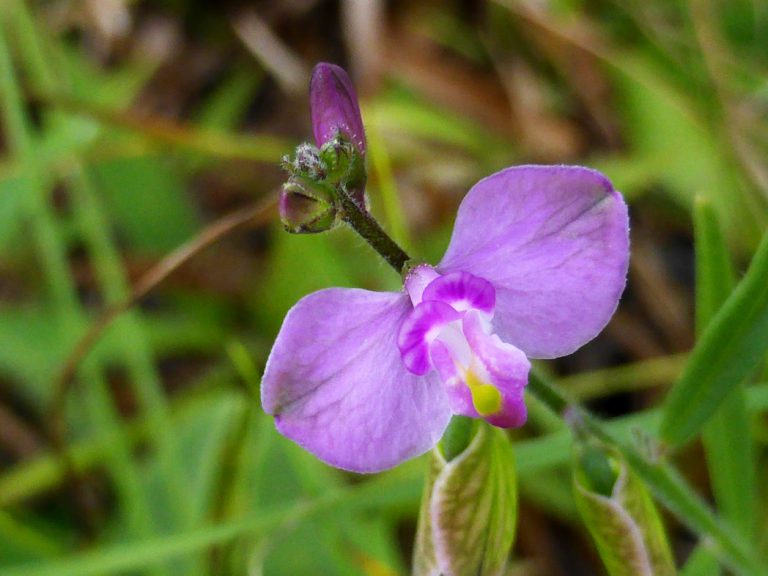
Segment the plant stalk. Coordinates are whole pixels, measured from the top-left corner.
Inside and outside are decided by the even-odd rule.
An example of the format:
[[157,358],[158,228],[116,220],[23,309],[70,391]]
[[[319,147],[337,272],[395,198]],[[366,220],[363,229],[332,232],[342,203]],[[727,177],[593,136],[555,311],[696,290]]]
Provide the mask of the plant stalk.
[[353,200],[346,190],[339,190],[338,196],[343,214],[343,220],[349,224],[376,252],[384,258],[386,262],[401,275],[404,268],[410,257],[397,243],[392,240],[373,217]]

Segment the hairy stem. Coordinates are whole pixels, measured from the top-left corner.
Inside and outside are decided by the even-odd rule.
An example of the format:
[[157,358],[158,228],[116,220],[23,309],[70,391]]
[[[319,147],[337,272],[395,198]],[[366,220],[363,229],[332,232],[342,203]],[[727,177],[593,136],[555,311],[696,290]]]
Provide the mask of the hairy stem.
[[343,219],[379,253],[386,261],[390,265],[400,274],[410,258],[397,243],[392,240],[373,217],[353,200],[346,191],[341,190],[338,195],[343,213]]

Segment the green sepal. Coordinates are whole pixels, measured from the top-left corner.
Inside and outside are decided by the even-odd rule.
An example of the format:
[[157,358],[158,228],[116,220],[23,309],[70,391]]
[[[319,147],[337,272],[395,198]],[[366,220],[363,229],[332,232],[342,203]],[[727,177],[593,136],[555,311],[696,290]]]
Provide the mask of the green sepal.
[[441,574],[446,576],[470,574],[481,576],[493,576],[504,572],[514,540],[517,515],[517,492],[515,463],[509,440],[502,431],[482,423],[466,449],[447,462],[439,448],[433,449],[421,509],[414,554],[414,575],[421,576]]
[[574,480],[574,490],[577,507],[595,543],[602,560],[610,576],[671,576],[677,573],[665,530],[657,509],[645,485],[633,474],[618,453],[593,443],[577,444]]
[[289,175],[289,179],[283,186],[279,207],[280,217],[285,229],[292,233],[315,233],[330,230],[342,221],[344,198],[352,201],[361,210],[367,210],[365,192],[366,177],[365,158],[343,134],[338,134],[319,149],[311,144],[303,143],[298,146],[293,157],[285,156],[280,165]]
[[365,206],[364,193],[367,177],[364,157],[352,142],[342,134],[338,134],[322,146],[319,153],[320,160],[325,169],[325,177],[328,183],[340,190],[344,191],[360,205]]

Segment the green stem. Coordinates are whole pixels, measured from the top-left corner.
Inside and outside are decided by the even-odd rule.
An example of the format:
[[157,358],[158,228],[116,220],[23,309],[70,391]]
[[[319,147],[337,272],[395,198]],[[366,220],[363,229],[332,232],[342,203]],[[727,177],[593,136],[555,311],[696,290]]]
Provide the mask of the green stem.
[[399,245],[391,239],[372,216],[352,199],[346,191],[341,190],[338,195],[343,213],[343,219],[374,248],[378,254],[382,256],[400,275],[410,258]]

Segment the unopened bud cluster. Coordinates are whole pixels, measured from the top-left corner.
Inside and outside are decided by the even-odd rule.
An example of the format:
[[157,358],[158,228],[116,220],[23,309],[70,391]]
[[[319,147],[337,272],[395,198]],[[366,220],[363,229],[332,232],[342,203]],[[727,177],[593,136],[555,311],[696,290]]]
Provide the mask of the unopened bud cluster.
[[284,184],[279,207],[281,219],[286,229],[293,233],[313,233],[332,229],[342,218],[340,194],[352,201],[362,210],[366,210],[365,189],[366,180],[365,161],[365,138],[356,95],[346,72],[337,66],[323,63],[318,65],[313,72],[310,88],[311,113],[316,144],[304,143],[298,146],[293,158],[285,156],[282,165],[289,175],[288,181]]
[[345,194],[364,209],[365,205],[364,191],[366,178],[364,160],[354,145],[341,134],[325,143],[320,149],[308,143],[301,143],[292,159],[286,156],[283,160],[282,165],[289,175],[289,179],[283,186],[280,202],[280,217],[287,231],[294,233],[313,233],[328,230],[335,226],[340,219],[341,209],[338,194]]

